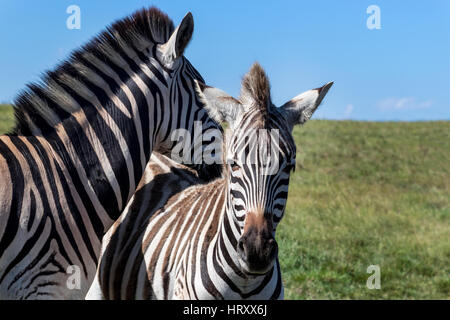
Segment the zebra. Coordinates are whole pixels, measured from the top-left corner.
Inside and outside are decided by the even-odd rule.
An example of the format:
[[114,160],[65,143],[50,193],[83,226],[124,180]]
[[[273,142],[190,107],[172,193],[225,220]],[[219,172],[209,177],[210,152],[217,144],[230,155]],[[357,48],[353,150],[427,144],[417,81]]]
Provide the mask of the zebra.
[[[231,132],[224,140],[224,167],[223,176],[208,183],[194,182],[188,189],[183,186],[190,183],[168,165],[155,158],[149,168],[152,181],[159,180],[162,185],[149,185],[142,191],[152,195],[154,189],[165,189],[164,181],[181,181],[184,185],[170,195],[158,199],[142,195],[133,199],[122,215],[105,236],[97,274],[85,299],[282,299],[284,294],[275,235],[276,228],[283,216],[288,193],[289,173],[295,169],[296,146],[291,133],[294,125],[305,123],[317,108],[333,83],[329,83],[320,88],[311,90],[299,95],[279,108],[271,103],[269,82],[265,70],[256,62],[244,77],[239,101],[220,90],[206,86],[199,86],[211,115],[218,121],[224,121],[229,124]],[[277,161],[279,167],[269,165]]]
[[[176,29],[168,16],[155,7],[142,9],[114,23],[89,42],[71,54],[67,60],[45,74],[40,81],[29,85],[15,100],[16,127],[9,133],[0,137],[0,299],[83,299],[95,275],[103,236],[119,216],[134,193],[154,149],[168,156],[177,144],[170,135],[177,129],[183,129],[192,134],[199,122],[201,133],[211,129],[221,130],[220,125],[209,116],[196,87],[205,80],[183,55],[192,35],[194,26],[192,14],[188,13]],[[207,177],[220,174],[218,167],[194,163],[191,167]],[[201,149],[213,143],[206,141],[201,143]]]

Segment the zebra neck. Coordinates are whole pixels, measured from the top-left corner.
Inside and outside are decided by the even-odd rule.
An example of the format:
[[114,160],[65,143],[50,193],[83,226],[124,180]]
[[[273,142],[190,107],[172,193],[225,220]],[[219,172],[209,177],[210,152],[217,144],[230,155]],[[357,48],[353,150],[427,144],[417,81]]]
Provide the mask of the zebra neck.
[[[129,106],[129,116],[117,109],[118,102],[110,100],[102,100],[100,105],[94,107],[82,108],[56,126],[55,131],[46,137],[59,159],[63,171],[69,173],[72,184],[78,188],[84,188],[85,197],[80,196],[83,202],[90,202],[95,211],[93,214],[100,216],[105,228],[109,228],[113,221],[117,219],[134,192],[142,176],[153,149],[155,139],[153,130],[156,125],[152,119],[152,115],[162,112],[154,101],[147,100],[138,102],[134,101],[135,106]],[[100,102],[86,101],[86,104],[99,104]]]
[[59,163],[62,169],[69,177],[68,182],[80,193],[78,203],[88,208],[88,212],[97,211],[91,215],[100,215],[103,221],[116,219],[133,193],[141,177],[152,150],[152,143],[159,140],[157,136],[162,123],[171,117],[171,110],[167,110],[169,103],[169,81],[174,75],[172,70],[166,70],[156,57],[157,44],[166,42],[173,29],[173,23],[156,9],[149,9],[117,22],[78,50],[56,68],[46,73],[39,82],[31,84],[15,101],[17,123],[12,135],[43,137],[51,144],[51,152],[60,159]]

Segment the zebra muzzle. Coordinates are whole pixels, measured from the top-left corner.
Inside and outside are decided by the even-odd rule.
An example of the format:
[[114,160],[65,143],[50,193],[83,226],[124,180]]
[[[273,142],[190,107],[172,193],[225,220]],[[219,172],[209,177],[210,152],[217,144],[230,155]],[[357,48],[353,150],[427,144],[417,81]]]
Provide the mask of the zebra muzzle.
[[242,267],[247,274],[264,274],[271,270],[273,264],[278,252],[278,245],[272,234],[264,232],[259,232],[254,227],[242,235],[238,242],[237,250],[240,258]]

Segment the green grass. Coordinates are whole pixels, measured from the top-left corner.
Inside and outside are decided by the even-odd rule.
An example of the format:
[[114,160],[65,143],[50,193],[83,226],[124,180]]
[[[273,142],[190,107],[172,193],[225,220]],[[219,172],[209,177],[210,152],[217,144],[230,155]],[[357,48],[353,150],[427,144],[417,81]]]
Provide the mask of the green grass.
[[5,133],[11,129],[14,123],[14,113],[12,107],[8,105],[0,104],[0,134],[1,134]]
[[[340,121],[311,121],[302,128],[296,128],[294,133],[298,148],[296,172],[291,176],[289,199],[285,216],[280,224],[277,234],[283,276],[286,289],[285,294],[287,299],[450,299],[450,122],[386,123]],[[371,275],[366,272],[368,265],[379,265],[381,270],[381,290],[369,290],[366,286],[367,278]],[[0,105],[0,133],[12,127],[12,111]]]
[[[290,299],[430,299],[450,299],[450,122],[386,123],[339,121],[313,121],[294,131],[298,149],[297,158],[297,171],[291,177],[289,199],[285,216],[279,227],[278,237],[282,270],[286,286],[286,297]],[[381,270],[381,290],[367,290],[366,281],[369,276],[366,272],[369,265],[379,265]]]

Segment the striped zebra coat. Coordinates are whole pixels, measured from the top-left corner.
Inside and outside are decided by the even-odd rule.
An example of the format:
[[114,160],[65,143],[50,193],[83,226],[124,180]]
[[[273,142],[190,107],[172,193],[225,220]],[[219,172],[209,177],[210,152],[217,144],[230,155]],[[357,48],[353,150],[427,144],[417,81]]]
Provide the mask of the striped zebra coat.
[[[171,136],[175,129],[184,129],[194,136],[196,121],[200,122],[200,133],[212,128],[220,130],[220,126],[210,118],[198,93],[198,84],[204,80],[183,55],[193,31],[192,14],[187,15],[176,30],[171,20],[156,8],[141,10],[130,16],[115,23],[90,42],[72,54],[70,58],[19,95],[15,105],[17,124],[11,134],[0,136],[0,299],[51,299],[84,298],[94,277],[103,236],[120,214],[135,191],[153,150],[169,155],[176,145]],[[218,174],[214,167],[192,165],[208,175]]]
[[[219,120],[229,122],[232,132],[226,137],[223,156],[226,161],[223,176],[209,183],[195,182],[185,178],[185,173],[160,156],[154,158],[147,170],[152,182],[141,189],[140,196],[136,195],[122,215],[105,237],[96,277],[86,299],[283,299],[283,287],[275,237],[276,228],[283,215],[287,198],[290,172],[295,166],[296,147],[291,134],[292,126],[306,122],[319,105],[332,83],[298,96],[280,108],[274,107],[270,99],[269,82],[262,68],[256,63],[244,78],[240,99],[237,100],[214,88],[202,87],[202,91],[211,113]],[[155,190],[170,190],[170,194],[153,197]]]

